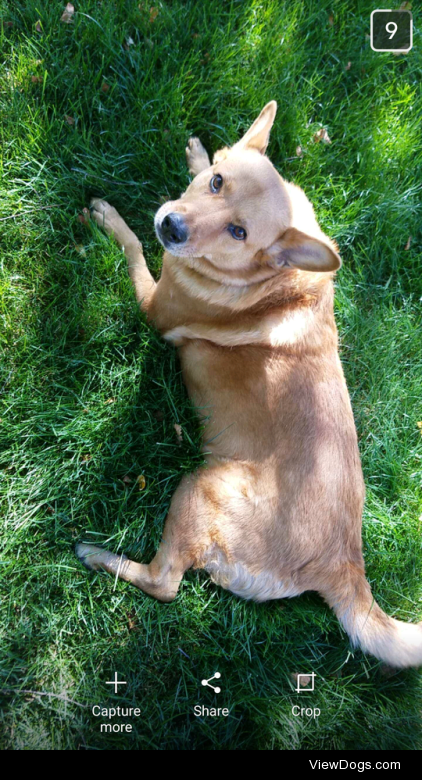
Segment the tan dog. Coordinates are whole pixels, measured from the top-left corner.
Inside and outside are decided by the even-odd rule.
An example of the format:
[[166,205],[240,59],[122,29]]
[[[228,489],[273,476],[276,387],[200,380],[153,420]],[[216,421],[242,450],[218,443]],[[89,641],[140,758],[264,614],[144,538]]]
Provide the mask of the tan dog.
[[212,165],[199,140],[191,138],[187,152],[189,167],[195,178],[180,199],[161,206],[154,221],[158,237],[165,248],[162,275],[157,284],[150,275],[138,240],[113,207],[98,199],[92,202],[93,218],[124,247],[138,302],[166,339],[178,346],[187,390],[206,421],[204,437],[205,468],[183,479],[172,500],[159,551],[148,566],[90,545],[78,544],[76,553],[88,568],[108,570],[164,602],[174,599],[186,568],[205,568],[216,583],[242,597],[261,601],[298,595],[307,590],[317,590],[333,608],[354,644],[397,667],[422,664],[422,626],[400,622],[387,616],[375,602],[365,576],[361,545],[361,521],[364,491],[354,420],[339,358],[333,308],[333,273],[341,266],[335,245],[319,229],[312,207],[302,190],[282,179],[265,154],[277,104],[270,101],[243,138],[234,147],[217,152]]

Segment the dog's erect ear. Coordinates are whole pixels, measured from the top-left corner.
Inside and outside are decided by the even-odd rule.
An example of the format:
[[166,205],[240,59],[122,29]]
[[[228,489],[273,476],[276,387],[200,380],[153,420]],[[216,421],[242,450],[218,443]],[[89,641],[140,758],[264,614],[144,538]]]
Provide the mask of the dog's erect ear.
[[263,258],[274,268],[290,267],[313,272],[332,272],[338,270],[341,265],[341,259],[327,238],[325,242],[324,237],[316,238],[302,232],[292,227],[287,229],[281,237],[268,249],[263,252]]
[[240,141],[236,143],[233,149],[255,149],[264,155],[268,144],[270,131],[274,121],[277,109],[277,105],[276,101],[270,101],[263,109],[258,117]]

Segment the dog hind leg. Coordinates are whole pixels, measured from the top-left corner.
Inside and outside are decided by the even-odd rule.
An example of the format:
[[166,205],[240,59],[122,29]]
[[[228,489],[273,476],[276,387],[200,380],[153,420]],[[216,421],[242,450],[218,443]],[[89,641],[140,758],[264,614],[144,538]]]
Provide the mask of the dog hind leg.
[[129,559],[124,555],[115,554],[96,546],[82,543],[77,544],[75,549],[77,556],[86,568],[93,570],[102,569],[115,576],[131,583],[145,592],[163,602],[170,602],[175,598],[186,567],[178,556],[174,555],[163,542],[153,560],[148,565],[135,562]]
[[77,544],[75,550],[77,556],[86,568],[93,570],[102,569],[131,583],[145,592],[161,601],[172,601],[176,595],[184,572],[194,564],[194,556],[192,552],[197,545],[198,524],[197,520],[198,508],[203,505],[198,479],[193,475],[186,475],[174,493],[166,520],[162,540],[156,555],[149,564],[142,564],[129,560],[126,556],[115,554],[97,546],[81,543]]

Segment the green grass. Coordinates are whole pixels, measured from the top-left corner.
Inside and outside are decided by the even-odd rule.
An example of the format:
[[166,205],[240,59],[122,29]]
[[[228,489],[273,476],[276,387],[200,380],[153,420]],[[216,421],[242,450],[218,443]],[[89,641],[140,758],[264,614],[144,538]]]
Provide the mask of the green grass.
[[[163,199],[178,196],[188,181],[183,155],[188,136],[197,134],[210,150],[235,141],[270,98],[280,105],[268,153],[282,174],[305,188],[327,233],[338,241],[344,264],[337,280],[336,307],[344,363],[357,423],[367,491],[363,537],[368,575],[379,603],[391,614],[409,621],[421,620],[421,435],[416,423],[422,419],[421,295],[422,94],[421,13],[414,7],[414,50],[406,56],[373,53],[367,38],[371,6],[362,0],[154,2],[159,14],[150,22],[150,4],[129,0],[80,0],[72,25],[59,22],[65,0],[0,0],[0,319],[0,507],[2,527],[0,647],[1,747],[11,749],[414,749],[421,746],[420,673],[412,670],[389,676],[376,660],[354,652],[332,613],[316,595],[258,605],[242,601],[214,586],[203,572],[187,572],[175,603],[163,605],[104,574],[89,575],[74,558],[73,545],[80,537],[147,561],[157,547],[170,499],[182,475],[201,464],[199,427],[183,386],[175,351],[160,340],[138,311],[120,250],[94,227],[81,224],[77,217],[94,193],[110,200],[142,240],[150,268],[159,271],[161,252],[153,232],[153,214]],[[93,704],[141,706],[142,714],[131,735],[101,735]],[[296,695],[291,675],[312,670],[318,675],[315,694]],[[217,703],[231,709],[230,718],[195,719],[193,705]],[[292,717],[292,704],[307,702],[322,710],[317,721]],[[217,669],[222,673],[222,693],[217,697],[199,684]],[[116,697],[105,683],[116,671],[128,684]],[[333,144],[313,143],[313,135],[325,126]],[[179,445],[173,424],[183,426],[184,442]],[[142,473],[146,489],[139,491],[134,480]]]

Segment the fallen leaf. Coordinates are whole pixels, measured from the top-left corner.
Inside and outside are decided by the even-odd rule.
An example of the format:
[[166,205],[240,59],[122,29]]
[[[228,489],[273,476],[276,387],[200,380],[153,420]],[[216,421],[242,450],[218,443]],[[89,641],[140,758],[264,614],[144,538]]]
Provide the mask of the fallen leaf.
[[141,476],[138,476],[136,481],[138,486],[139,490],[143,490],[145,488],[146,484],[146,480],[144,475],[139,475]]
[[128,615],[128,626],[130,631],[134,630],[136,627],[136,615],[133,613],[129,614]]
[[416,424],[421,433],[422,436],[422,421],[418,421]]
[[38,20],[35,26],[35,30],[39,33],[42,33],[42,27],[41,22],[42,21]]
[[133,483],[133,480],[127,475],[125,475],[122,481],[126,484],[128,485]]
[[328,19],[328,22],[330,26],[333,26],[334,24],[334,18],[331,14]]
[[69,115],[65,115],[65,121],[71,126],[73,126],[75,123],[75,121],[73,117]]
[[402,11],[410,11],[412,8],[412,3],[408,2],[403,2],[397,10]]
[[84,463],[88,462],[92,459],[92,455],[88,454],[84,454],[81,458],[81,461]]
[[291,673],[291,678],[297,686],[300,681],[300,688],[306,687],[310,683],[312,679],[311,676],[306,675],[299,673]]
[[110,87],[110,85],[106,83],[108,82],[103,81],[101,87],[101,91],[105,93],[106,93],[109,91]]
[[61,21],[68,24],[73,22],[73,15],[75,11],[74,7],[71,3],[67,3],[60,20]]
[[77,245],[75,245],[75,249],[80,255],[85,257],[86,255],[86,251],[84,246],[79,244]]
[[151,7],[149,11],[150,15],[149,19],[150,23],[154,22],[158,15],[159,11],[160,10],[156,7]]
[[348,71],[351,69],[351,64],[352,64],[350,60],[345,67],[345,70]]
[[32,77],[31,75],[31,82],[34,83],[42,83],[43,81],[42,77],[33,75]]
[[326,129],[325,128],[321,128],[316,134],[315,132],[314,139],[317,144],[321,141],[326,144],[331,144],[332,142],[330,138]]
[[301,146],[299,145],[298,145],[295,150],[297,158],[298,157],[303,157],[303,151]]
[[77,218],[80,223],[84,225],[88,225],[90,218],[90,213],[88,208],[84,208],[81,214],[79,214]]
[[181,425],[176,423],[175,425],[174,423],[174,428],[176,432],[177,438],[180,444],[182,442],[183,438],[182,428]]
[[13,27],[13,22],[11,21],[2,21],[2,23],[5,28],[9,28]]
[[116,398],[114,397],[112,397],[108,399],[103,403],[106,404],[111,404],[116,402]]
[[409,237],[407,241],[406,245],[404,249],[407,251],[410,249],[412,241],[412,236],[409,235]]

